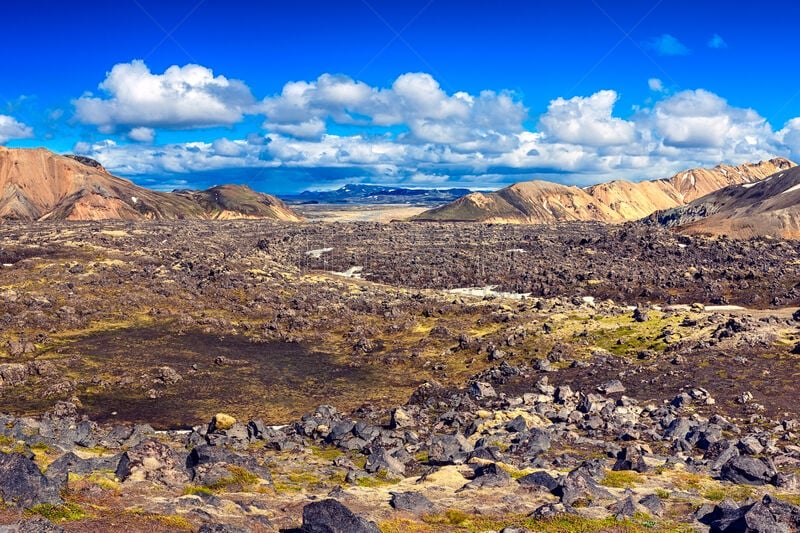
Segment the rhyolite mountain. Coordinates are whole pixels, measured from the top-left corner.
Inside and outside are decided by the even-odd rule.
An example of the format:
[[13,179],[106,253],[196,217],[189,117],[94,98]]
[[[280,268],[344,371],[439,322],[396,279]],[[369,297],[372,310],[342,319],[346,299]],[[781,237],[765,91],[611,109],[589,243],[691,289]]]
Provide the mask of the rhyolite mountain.
[[471,190],[462,188],[434,189],[416,189],[367,184],[348,184],[334,190],[322,191],[308,190],[296,195],[281,195],[281,199],[291,204],[409,204],[427,206],[432,206],[455,200],[471,193]]
[[200,191],[156,192],[110,174],[97,161],[81,156],[61,156],[45,149],[11,149],[0,147],[0,220],[18,220],[27,221],[50,220],[153,219],[224,219],[257,218],[291,221],[299,221],[303,219],[276,197],[254,191],[248,187],[239,185],[223,185]]
[[644,220],[647,223],[679,228],[682,233],[708,235],[724,235],[746,238],[761,236],[779,237],[793,239],[800,238],[800,167],[793,167],[774,174],[757,182],[730,186],[711,193],[682,206],[654,213]]
[[463,221],[540,224],[567,221],[598,221],[612,223],[641,219],[656,211],[678,207],[726,186],[753,183],[777,172],[794,167],[795,163],[784,158],[775,158],[770,160],[736,166],[719,165],[711,169],[693,169],[681,172],[669,178],[638,182],[618,180],[583,188],[544,181],[521,182],[488,194],[477,192],[469,194],[455,201],[422,213],[411,219],[419,221]]

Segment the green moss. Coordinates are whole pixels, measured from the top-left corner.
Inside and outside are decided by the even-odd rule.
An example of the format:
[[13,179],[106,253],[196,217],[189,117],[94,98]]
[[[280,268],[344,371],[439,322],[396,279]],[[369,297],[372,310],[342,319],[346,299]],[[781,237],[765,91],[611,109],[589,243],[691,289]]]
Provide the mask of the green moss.
[[384,486],[397,484],[401,480],[393,478],[384,470],[380,470],[373,476],[367,476],[361,477],[356,480],[356,486],[371,488]]
[[172,530],[177,530],[192,531],[195,527],[185,517],[178,515],[155,515],[153,518],[170,528]]
[[41,515],[52,522],[71,521],[80,520],[87,517],[86,512],[76,504],[66,503],[61,505],[44,504],[37,505],[29,509],[29,513]]
[[633,471],[615,471],[607,470],[604,479],[599,483],[602,485],[613,488],[631,488],[644,482],[645,478],[638,473]]
[[312,446],[311,449],[313,455],[322,459],[329,460],[333,460],[343,455],[341,451],[335,448],[323,448],[316,446]]
[[209,488],[204,486],[199,486],[189,485],[183,488],[183,495],[210,495],[215,494],[213,490]]
[[253,485],[257,484],[259,480],[258,476],[249,471],[244,468],[232,465],[227,465],[226,468],[230,471],[232,475],[227,477],[222,478],[211,484],[204,486],[211,491],[221,491],[231,486],[237,486],[244,490]]
[[741,485],[736,485],[734,486],[719,486],[705,491],[702,495],[705,498],[712,501],[721,501],[725,499],[731,499],[735,501],[741,501],[753,496],[754,492],[753,487]]

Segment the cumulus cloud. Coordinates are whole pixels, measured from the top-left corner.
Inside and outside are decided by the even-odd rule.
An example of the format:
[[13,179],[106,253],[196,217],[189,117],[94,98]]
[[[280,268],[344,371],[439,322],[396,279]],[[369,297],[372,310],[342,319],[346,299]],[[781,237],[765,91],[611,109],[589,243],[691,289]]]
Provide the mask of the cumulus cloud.
[[475,96],[462,91],[448,95],[431,75],[424,73],[407,73],[399,76],[389,88],[373,87],[345,76],[323,74],[317,80],[286,83],[280,95],[264,99],[260,108],[266,116],[264,127],[269,131],[307,139],[318,138],[325,132],[327,120],[340,125],[357,125],[377,127],[401,126],[408,129],[405,142],[452,144],[484,142],[487,148],[493,147],[498,136],[522,131],[522,123],[527,117],[527,112],[519,100],[507,92],[482,91]]
[[665,56],[681,56],[690,54],[691,50],[685,45],[672,35],[666,33],[653,38],[646,43],[647,47],[655,51],[658,55]]
[[99,87],[104,92],[104,96],[85,95],[73,101],[77,118],[80,122],[97,126],[101,132],[110,133],[120,129],[152,128],[187,129],[214,126],[228,126],[239,122],[254,102],[250,89],[242,82],[214,74],[210,69],[199,65],[171,66],[162,74],[152,73],[142,60],[135,60],[129,63],[121,63],[114,66]]
[[709,40],[707,43],[707,47],[714,49],[721,49],[729,47],[726,42],[720,35],[715,33]]
[[21,139],[33,137],[33,129],[10,116],[4,115],[0,115],[0,143],[4,143],[12,139]]
[[542,130],[558,142],[591,146],[604,146],[625,144],[633,141],[635,137],[635,124],[612,116],[613,108],[618,96],[615,91],[604,90],[587,97],[574,97],[568,100],[559,98],[551,102],[546,113],[541,117],[540,126]]
[[665,90],[662,80],[655,78],[649,78],[648,81],[648,86],[651,91],[660,92],[664,92]]
[[[670,94],[656,77],[647,81],[653,93],[646,107],[619,108],[619,93],[605,89],[592,94],[553,100],[531,129],[527,110],[517,96],[503,91],[448,92],[430,74],[410,73],[397,77],[389,86],[377,87],[343,76],[325,74],[314,80],[285,83],[280,93],[239,109],[238,113],[263,114],[265,132],[252,133],[241,139],[231,138],[152,146],[158,124],[125,125],[127,138],[138,143],[123,144],[109,140],[75,145],[75,151],[97,159],[113,172],[130,176],[169,176],[169,185],[215,171],[227,182],[253,173],[297,184],[343,183],[354,180],[389,185],[424,186],[467,186],[482,188],[499,183],[538,178],[585,185],[611,179],[637,179],[665,177],[684,168],[714,165],[721,162],[738,163],[781,155],[800,154],[800,118],[790,121],[778,133],[754,110],[735,107],[716,94],[700,89]],[[191,82],[186,90],[191,93],[203,84]],[[218,80],[209,71],[204,80]],[[116,96],[102,102],[122,101]]]
[[131,140],[139,142],[153,142],[155,138],[155,130],[151,128],[145,127],[137,127],[132,129],[128,134],[128,136]]
[[664,146],[685,149],[711,149],[729,156],[736,154],[743,156],[761,154],[775,147],[772,129],[765,119],[752,109],[735,108],[729,105],[726,100],[717,95],[701,89],[679,92],[671,97],[656,104],[651,112],[653,131],[660,137]]

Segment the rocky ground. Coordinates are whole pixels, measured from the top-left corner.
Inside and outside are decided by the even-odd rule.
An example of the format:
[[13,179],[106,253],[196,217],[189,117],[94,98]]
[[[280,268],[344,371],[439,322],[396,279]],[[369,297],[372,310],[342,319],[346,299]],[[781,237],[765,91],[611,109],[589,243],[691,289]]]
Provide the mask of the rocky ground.
[[[569,225],[552,228],[429,224],[111,223],[0,225],[0,412],[0,498],[0,531],[431,531],[794,531],[800,527],[800,414],[796,399],[797,306],[800,257],[795,242],[706,240],[638,226]],[[530,296],[469,296],[450,289],[488,285]]]

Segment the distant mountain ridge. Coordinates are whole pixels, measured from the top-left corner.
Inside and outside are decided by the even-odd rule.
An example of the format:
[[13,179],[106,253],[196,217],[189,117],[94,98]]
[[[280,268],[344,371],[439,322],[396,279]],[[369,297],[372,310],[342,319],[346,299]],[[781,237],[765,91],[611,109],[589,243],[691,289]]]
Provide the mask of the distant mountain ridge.
[[307,191],[294,195],[280,195],[281,199],[291,204],[315,203],[330,204],[404,204],[427,205],[438,205],[444,202],[450,202],[471,193],[471,189],[461,188],[435,189],[417,189],[366,184],[347,184],[335,190],[323,191]]
[[463,221],[540,224],[567,221],[598,221],[612,223],[641,219],[656,211],[678,207],[726,186],[758,181],[776,172],[796,166],[794,162],[784,158],[775,158],[770,160],[733,166],[719,165],[711,169],[692,169],[680,172],[670,178],[639,182],[613,181],[583,188],[544,181],[520,182],[492,193],[472,193],[445,205],[427,211],[411,218],[417,221]]
[[304,219],[275,197],[254,191],[246,186],[224,185],[203,191],[159,192],[135,185],[131,181],[114,176],[106,171],[97,161],[81,156],[62,156],[41,148],[33,149],[11,149],[0,147],[0,220],[21,220],[25,221],[48,220],[151,219],[212,219],[263,218],[288,221],[299,221]]
[[766,236],[796,239],[800,237],[800,167],[793,167],[774,174],[758,182],[730,186],[711,193],[682,206],[654,213],[644,221],[646,223],[678,228],[682,233],[710,235],[725,235],[743,238]]

